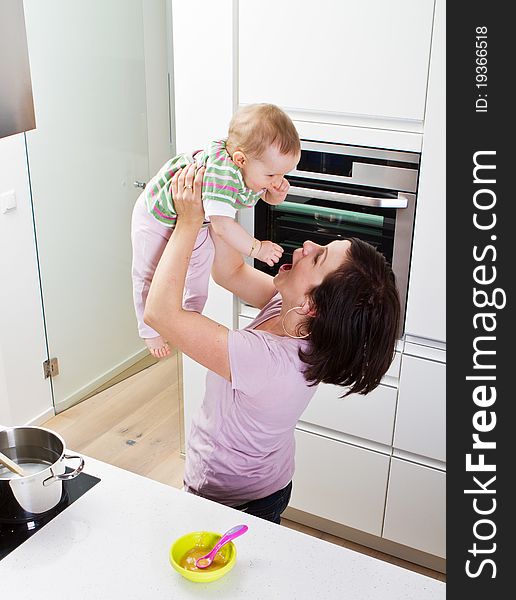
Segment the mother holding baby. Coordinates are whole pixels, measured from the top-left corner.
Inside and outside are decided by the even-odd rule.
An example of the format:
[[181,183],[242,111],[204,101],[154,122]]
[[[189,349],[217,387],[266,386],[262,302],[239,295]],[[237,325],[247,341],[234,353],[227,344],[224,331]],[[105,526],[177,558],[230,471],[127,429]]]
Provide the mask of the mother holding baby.
[[177,224],[167,244],[153,278],[145,309],[145,322],[181,351],[208,369],[204,400],[193,420],[187,448],[184,481],[187,491],[277,523],[288,504],[291,492],[295,450],[294,429],[320,382],[343,386],[345,395],[352,393],[366,394],[378,386],[393,357],[398,330],[400,307],[393,273],[385,258],[370,245],[358,239],[336,240],[323,247],[308,240],[293,253],[292,265],[282,265],[276,277],[272,277],[246,264],[240,253],[211,230],[215,253],[212,274],[215,281],[261,312],[245,329],[233,331],[199,313],[183,309],[183,291],[190,260],[195,260],[195,244],[204,216],[201,194],[204,171],[191,165],[174,174],[172,190],[177,217]]

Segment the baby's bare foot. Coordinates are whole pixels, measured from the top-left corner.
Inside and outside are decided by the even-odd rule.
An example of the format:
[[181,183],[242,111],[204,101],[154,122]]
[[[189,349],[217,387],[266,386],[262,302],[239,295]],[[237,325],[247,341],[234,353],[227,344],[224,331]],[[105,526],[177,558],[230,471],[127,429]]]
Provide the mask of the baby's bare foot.
[[158,336],[153,338],[148,338],[144,340],[148,349],[153,356],[158,359],[166,357],[170,354],[170,348],[168,344],[161,336]]

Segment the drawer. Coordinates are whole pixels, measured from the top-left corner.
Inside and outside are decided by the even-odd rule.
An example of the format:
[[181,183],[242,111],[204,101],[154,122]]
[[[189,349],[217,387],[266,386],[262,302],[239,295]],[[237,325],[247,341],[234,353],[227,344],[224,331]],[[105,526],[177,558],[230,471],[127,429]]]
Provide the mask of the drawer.
[[392,442],[396,407],[397,389],[380,385],[372,392],[364,396],[356,394],[343,398],[338,397],[344,392],[344,388],[328,384],[320,384],[312,400],[299,420],[350,435],[391,446]]
[[446,554],[446,477],[445,473],[434,469],[392,458],[387,499],[383,537],[398,543],[444,558]]
[[293,488],[290,507],[379,536],[381,531],[389,465],[389,456],[362,449],[340,442],[302,431],[296,431],[296,469],[293,481]]
[[399,387],[399,393],[394,440],[394,447],[398,449],[418,455],[431,458],[442,462],[446,462],[446,365],[440,362],[403,355]]

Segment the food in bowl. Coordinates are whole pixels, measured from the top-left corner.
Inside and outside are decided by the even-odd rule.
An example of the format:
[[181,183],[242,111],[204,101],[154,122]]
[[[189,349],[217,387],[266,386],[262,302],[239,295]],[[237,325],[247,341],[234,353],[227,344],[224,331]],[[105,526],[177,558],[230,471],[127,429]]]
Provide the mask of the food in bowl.
[[221,551],[217,552],[213,561],[210,565],[200,570],[196,565],[196,561],[210,552],[211,547],[195,546],[186,552],[185,554],[179,562],[180,566],[191,571],[213,571],[222,568],[227,562],[227,558],[223,555]]
[[236,549],[233,542],[229,542],[220,549],[210,567],[202,569],[195,567],[195,560],[207,554],[221,538],[221,534],[204,531],[199,531],[186,534],[176,540],[171,546],[169,556],[172,567],[185,578],[195,582],[211,582],[224,576],[232,569],[236,562]]

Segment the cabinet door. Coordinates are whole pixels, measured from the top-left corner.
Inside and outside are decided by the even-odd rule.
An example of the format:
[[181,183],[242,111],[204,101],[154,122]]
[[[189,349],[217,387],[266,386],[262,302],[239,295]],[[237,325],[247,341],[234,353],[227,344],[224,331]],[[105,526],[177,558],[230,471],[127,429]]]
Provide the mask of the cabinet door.
[[257,2],[239,2],[239,102],[243,104],[266,101],[291,109],[423,121],[424,113],[434,0],[389,0],[364,0],[360,2],[349,0],[319,0],[315,6],[312,1],[284,2],[264,0]]
[[[172,0],[174,72],[174,92],[176,147],[178,152],[186,152],[205,147],[211,140],[224,137],[233,111],[233,45],[232,40],[233,20],[233,6],[231,0],[220,0],[212,3],[206,2],[195,14],[195,26],[192,20],[194,16],[190,3],[179,0]],[[192,417],[201,405],[204,395],[206,371],[204,367],[184,356],[183,361],[183,393],[185,441],[188,438]],[[233,295],[210,280],[208,300],[203,314],[231,329],[233,325]],[[207,48],[216,48],[217,68],[202,69],[202,76],[194,76],[195,66]]]
[[302,431],[296,431],[296,470],[293,480],[293,488],[290,507],[376,535],[381,535],[381,530],[389,464],[389,457],[372,451],[362,449],[340,442]]
[[407,334],[442,342],[446,342],[446,150],[445,128],[446,124],[446,96],[444,0],[437,0],[431,59],[420,171],[419,185],[410,278],[407,303],[407,313],[405,329]]
[[[215,2],[202,2],[198,10],[192,10],[192,4],[183,0],[172,0],[173,44],[174,72],[173,80],[174,90],[175,118],[176,148],[178,152],[189,152],[203,148],[211,141],[227,136],[228,126],[234,109],[233,86],[234,81],[233,68],[233,0],[219,0]],[[210,59],[217,64],[211,63],[209,68],[200,68],[196,75],[194,65],[207,64]]]
[[390,446],[392,442],[397,393],[397,389],[381,385],[372,392],[365,396],[354,394],[345,398],[339,398],[345,390],[341,387],[328,384],[320,384],[315,395],[299,420],[361,438],[375,441]]
[[446,478],[445,473],[434,469],[393,458],[390,473],[383,537],[398,543],[444,558],[446,554],[446,540],[445,536],[446,514],[445,498],[446,494]]
[[[201,405],[204,397],[207,369],[187,356],[183,354],[183,404],[184,426],[184,438],[186,443],[188,440],[192,418]],[[232,329],[233,315],[233,295],[229,292],[216,284],[210,279],[208,298],[203,314],[230,329]]]
[[403,356],[402,362],[394,442],[395,448],[444,462],[446,461],[446,441],[445,436],[446,422],[446,365],[438,362],[407,356]]

